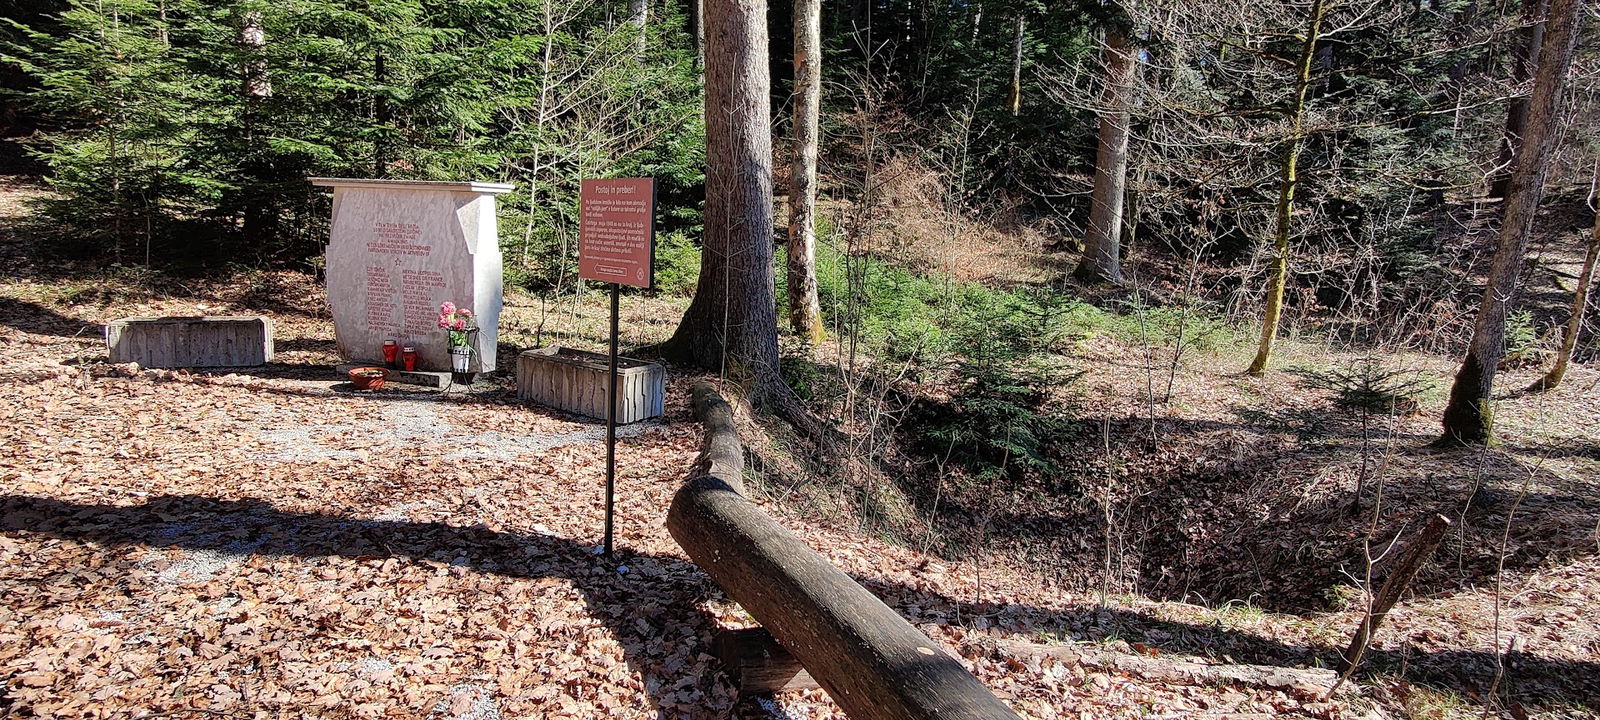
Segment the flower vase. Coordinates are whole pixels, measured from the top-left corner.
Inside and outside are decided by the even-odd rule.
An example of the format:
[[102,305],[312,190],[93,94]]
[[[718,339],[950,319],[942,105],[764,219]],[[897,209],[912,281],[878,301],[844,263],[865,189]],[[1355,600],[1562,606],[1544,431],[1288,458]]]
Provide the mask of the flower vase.
[[472,347],[465,345],[450,346],[449,352],[451,360],[452,374],[452,381],[457,384],[470,384],[472,380],[472,374],[470,368],[472,353]]

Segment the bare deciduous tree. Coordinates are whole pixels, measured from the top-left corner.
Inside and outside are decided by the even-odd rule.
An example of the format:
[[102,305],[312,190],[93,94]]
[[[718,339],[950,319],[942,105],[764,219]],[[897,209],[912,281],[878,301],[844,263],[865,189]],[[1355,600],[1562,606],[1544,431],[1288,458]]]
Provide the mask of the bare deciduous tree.
[[1298,162],[1303,145],[1308,91],[1311,84],[1313,65],[1327,7],[1325,0],[1315,0],[1309,12],[1308,26],[1301,40],[1293,100],[1288,112],[1290,131],[1284,142],[1280,164],[1279,195],[1275,209],[1274,254],[1269,272],[1269,282],[1260,338],[1257,353],[1247,371],[1251,375],[1263,375],[1270,361],[1273,345],[1281,318],[1289,265],[1291,226],[1295,194],[1299,181]]
[[795,0],[793,12],[794,48],[793,148],[789,194],[790,214],[788,225],[787,266],[787,288],[791,326],[796,333],[811,344],[819,343],[825,334],[819,303],[815,263],[816,243],[815,220],[821,79],[820,0]]
[[1020,12],[1015,19],[1012,62],[1011,83],[1008,99],[1008,107],[1012,116],[1016,116],[1020,113],[1021,99],[1021,88],[1023,57],[1026,23],[1026,15]]
[[[1559,386],[1568,369],[1587,310],[1590,290],[1600,252],[1600,212],[1597,212],[1581,271],[1578,277],[1568,322],[1563,330],[1562,342],[1551,370],[1529,389],[1536,391],[1550,390]],[[1597,168],[1596,183],[1597,193],[1591,198],[1592,206],[1600,211],[1600,168]]]
[[1105,76],[1101,94],[1097,154],[1090,214],[1083,257],[1074,274],[1084,281],[1117,284],[1123,283],[1121,267],[1121,248],[1131,132],[1131,105],[1137,66],[1137,53],[1122,30],[1114,27],[1106,32],[1102,55]]
[[1497,367],[1505,352],[1506,317],[1517,294],[1519,274],[1544,189],[1548,157],[1557,142],[1568,77],[1584,9],[1582,0],[1550,0],[1546,40],[1537,65],[1534,88],[1529,104],[1528,122],[1519,153],[1495,253],[1474,325],[1470,347],[1455,377],[1443,421],[1442,444],[1486,443],[1492,438],[1492,391]]
[[[1505,199],[1510,191],[1512,171],[1517,151],[1526,127],[1528,115],[1528,97],[1524,91],[1507,100],[1507,114],[1494,173],[1490,176],[1489,198]],[[1522,13],[1523,31],[1512,49],[1513,65],[1513,80],[1521,87],[1530,83],[1543,44],[1545,29],[1544,17],[1549,5],[1549,0],[1524,0]]]

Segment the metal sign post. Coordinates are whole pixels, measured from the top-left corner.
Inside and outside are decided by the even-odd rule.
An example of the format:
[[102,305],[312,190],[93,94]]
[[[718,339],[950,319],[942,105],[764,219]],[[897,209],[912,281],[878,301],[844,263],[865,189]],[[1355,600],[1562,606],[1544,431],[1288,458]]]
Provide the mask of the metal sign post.
[[604,528],[602,553],[609,558],[614,550],[615,462],[619,356],[620,290],[621,285],[649,288],[653,286],[654,185],[651,178],[582,180],[581,186],[579,272],[581,278],[610,283],[610,339],[608,395],[606,415],[606,476]]
[[603,554],[609,558],[613,552],[614,520],[615,462],[616,427],[618,388],[618,352],[620,283],[612,283],[610,293],[610,332],[608,398],[606,418],[606,472],[605,511]]

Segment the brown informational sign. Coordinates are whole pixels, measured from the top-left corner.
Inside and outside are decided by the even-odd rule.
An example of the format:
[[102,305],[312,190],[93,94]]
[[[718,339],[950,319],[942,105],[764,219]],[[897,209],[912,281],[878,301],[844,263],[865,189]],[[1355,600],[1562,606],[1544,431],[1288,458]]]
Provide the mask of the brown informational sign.
[[579,263],[580,278],[647,288],[653,287],[654,190],[652,178],[583,179],[580,192],[581,208]]

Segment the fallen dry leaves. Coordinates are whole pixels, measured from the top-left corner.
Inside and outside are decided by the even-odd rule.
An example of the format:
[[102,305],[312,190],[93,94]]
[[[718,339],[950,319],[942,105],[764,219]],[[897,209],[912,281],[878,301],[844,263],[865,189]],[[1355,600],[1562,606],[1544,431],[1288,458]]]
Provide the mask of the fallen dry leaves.
[[[663,528],[666,508],[699,446],[700,430],[688,420],[684,379],[673,382],[665,421],[629,429],[620,449],[619,556],[597,559],[604,456],[599,425],[517,404],[502,390],[447,397],[401,390],[364,395],[341,392],[319,366],[330,361],[328,321],[312,312],[278,314],[283,365],[262,374],[200,374],[103,365],[99,339],[75,331],[118,315],[249,311],[221,292],[221,300],[154,298],[71,306],[58,317],[0,326],[0,704],[0,711],[23,717],[115,717],[138,716],[495,718],[620,717],[724,717],[737,713],[835,719],[840,711],[819,691],[787,693],[772,701],[739,703],[708,652],[715,629],[752,622],[685,559]],[[1216,636],[1297,649],[1336,644],[1354,623],[1348,613],[1306,619],[1265,613],[1250,621],[1194,605],[1113,598],[1104,605],[1002,553],[981,562],[943,561],[826,523],[806,521],[768,498],[755,498],[833,562],[856,577],[945,647],[1027,718],[1364,716],[1371,707],[1251,688],[1185,686],[997,652],[996,638],[1101,641],[1129,653],[1174,646],[1201,657],[1226,658],[1233,645],[1207,645]],[[1543,644],[1567,643],[1562,658],[1593,653],[1591,635],[1566,632],[1595,600],[1589,580],[1553,569],[1539,574],[1508,607],[1507,625]],[[1481,632],[1484,608],[1421,602],[1397,610],[1379,644],[1402,642],[1442,654],[1470,643],[1451,623]],[[300,288],[292,277],[266,283]]]
[[[30,383],[8,385],[0,422],[9,429],[1,473],[0,545],[0,674],[9,678],[8,707],[25,715],[90,717],[184,709],[348,716],[589,717],[599,709],[618,716],[695,716],[733,701],[703,653],[713,621],[696,607],[710,591],[702,575],[667,551],[659,523],[671,482],[697,450],[697,430],[684,423],[646,427],[622,444],[621,555],[613,562],[594,558],[603,450],[590,426],[502,403],[464,403],[395,395],[347,396],[319,389],[327,383],[111,369],[100,374],[73,370]],[[508,438],[530,438],[520,450]]]
[[[93,352],[93,341],[5,329],[0,344],[8,378],[0,388],[0,578],[0,671],[9,713],[40,717],[142,716],[182,711],[245,717],[721,717],[736,712],[734,692],[707,653],[716,627],[750,622],[684,557],[663,529],[665,510],[700,444],[681,384],[673,384],[666,421],[630,429],[619,450],[620,494],[617,559],[597,558],[604,451],[598,426],[517,404],[501,391],[456,397],[401,391],[365,395],[335,391],[332,379],[302,379],[306,372],[211,375],[72,362]],[[798,528],[830,559],[864,579],[1031,718],[1137,716],[1215,708],[1224,713],[1300,709],[1300,700],[1214,689],[1159,687],[1139,680],[1026,665],[995,656],[983,618],[962,617],[964,570],[882,542],[801,524]],[[838,709],[816,691],[779,698],[791,717],[838,717]],[[1036,583],[1016,579],[993,583],[985,601],[1038,603]]]

